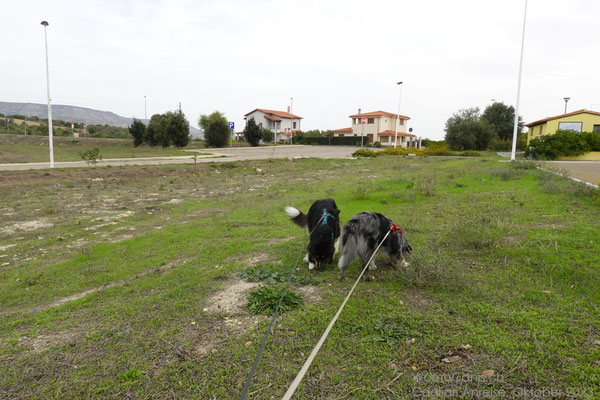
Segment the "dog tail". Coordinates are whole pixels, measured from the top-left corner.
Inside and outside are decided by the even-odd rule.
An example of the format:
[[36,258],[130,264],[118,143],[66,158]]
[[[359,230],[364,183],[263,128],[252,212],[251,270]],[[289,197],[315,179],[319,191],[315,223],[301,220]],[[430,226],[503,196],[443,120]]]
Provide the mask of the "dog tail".
[[358,239],[356,233],[349,224],[345,225],[340,238],[341,246],[341,250],[339,259],[338,263],[338,267],[342,273],[342,276],[345,276],[346,267],[354,261],[357,255]]
[[306,214],[295,208],[288,205],[285,209],[286,215],[296,224],[301,227],[305,227],[307,226],[308,218]]

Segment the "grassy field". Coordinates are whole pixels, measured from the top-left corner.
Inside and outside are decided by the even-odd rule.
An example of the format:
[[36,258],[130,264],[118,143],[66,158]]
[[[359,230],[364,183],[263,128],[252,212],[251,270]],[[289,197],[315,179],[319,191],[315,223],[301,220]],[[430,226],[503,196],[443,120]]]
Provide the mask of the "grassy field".
[[[54,137],[54,161],[81,161],[80,153],[96,148],[100,148],[100,155],[103,159],[118,158],[134,158],[168,156],[180,156],[193,155],[194,152],[184,152],[175,148],[166,148],[145,146],[133,147],[131,140],[117,139],[74,138],[64,137]],[[48,137],[40,136],[0,135],[0,163],[49,162]],[[198,147],[197,143],[192,141],[185,149],[193,149]],[[198,149],[200,155],[203,149]]]
[[[238,398],[268,322],[268,316],[249,314],[245,297],[261,283],[277,287],[307,244],[307,233],[288,222],[282,210],[286,204],[306,210],[314,199],[333,196],[341,210],[342,223],[359,211],[379,211],[401,224],[414,250],[408,267],[392,267],[382,255],[372,282],[361,282],[293,398],[362,399],[459,398],[469,399],[600,398],[600,201],[596,191],[524,164],[499,163],[497,159],[376,158],[355,160],[273,160],[202,165],[196,175],[191,166],[122,167],[0,173],[0,391],[0,398],[178,398],[213,399]],[[303,305],[282,315],[274,328],[250,390],[252,399],[281,398],[360,272],[357,262],[348,269],[348,281],[341,281],[334,265],[310,274],[302,262],[291,289],[303,299]]]

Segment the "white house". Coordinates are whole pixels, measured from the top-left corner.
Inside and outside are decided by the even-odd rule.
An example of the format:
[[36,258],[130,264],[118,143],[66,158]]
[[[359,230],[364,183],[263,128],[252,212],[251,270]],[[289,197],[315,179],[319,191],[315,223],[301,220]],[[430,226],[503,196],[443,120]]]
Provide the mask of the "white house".
[[291,137],[295,135],[295,131],[301,130],[301,123],[302,117],[290,113],[289,106],[287,112],[281,111],[262,109],[258,108],[244,115],[244,119],[247,121],[252,118],[253,118],[259,127],[269,129],[274,132],[276,141],[284,140],[285,141],[289,141]]
[[[332,131],[334,136],[365,136],[365,141],[371,144],[378,142],[385,146],[393,146],[396,139],[396,123],[399,121],[397,132],[397,146],[405,148],[410,147],[421,148],[421,138],[411,133],[407,132],[407,122],[411,118],[403,115],[398,115],[390,112],[378,111],[363,113],[359,109],[357,114],[350,115],[352,126],[348,128],[337,129]],[[361,123],[362,118],[366,118],[366,124]]]

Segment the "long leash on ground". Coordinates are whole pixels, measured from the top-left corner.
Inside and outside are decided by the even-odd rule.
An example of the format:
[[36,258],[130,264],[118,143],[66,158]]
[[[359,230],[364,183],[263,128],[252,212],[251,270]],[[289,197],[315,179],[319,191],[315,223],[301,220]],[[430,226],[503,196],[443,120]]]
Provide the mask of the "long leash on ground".
[[321,337],[292,383],[282,398],[282,400],[289,400],[296,390],[321,347],[345,306],[351,295],[379,249],[389,235],[393,228],[390,228],[385,236],[379,244],[369,260],[365,265],[365,266],[343,302]]
[[[245,382],[240,398],[240,400],[245,400],[254,374],[256,370],[270,332],[275,321],[279,314],[279,310],[283,299],[288,287],[295,272],[299,261],[302,256],[302,252],[298,257],[289,275],[277,305],[273,314],[269,325],[264,335],[258,352],[256,356],[252,367]],[[326,214],[324,213],[320,220],[316,224],[314,229],[309,234],[309,238]]]

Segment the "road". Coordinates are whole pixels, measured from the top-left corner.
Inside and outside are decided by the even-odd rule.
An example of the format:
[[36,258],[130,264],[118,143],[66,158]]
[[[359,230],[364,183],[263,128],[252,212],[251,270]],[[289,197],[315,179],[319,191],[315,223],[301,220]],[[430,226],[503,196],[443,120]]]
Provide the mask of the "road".
[[[352,153],[358,148],[351,146],[319,146],[297,145],[277,145],[279,146],[249,147],[235,147],[231,149],[222,148],[209,151],[214,155],[210,156],[197,156],[197,162],[216,162],[250,160],[276,158],[350,158]],[[97,166],[149,165],[194,163],[194,156],[173,156],[171,157],[129,158],[111,159],[98,160]],[[42,163],[26,163],[0,164],[0,170],[16,170],[45,169],[49,168],[49,162]],[[55,162],[55,168],[73,168],[88,167],[87,163],[83,161],[74,161],[72,162]]]
[[597,185],[600,183],[600,162],[596,161],[548,161],[546,165],[562,169],[566,169],[572,177]]

